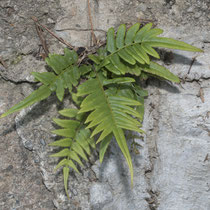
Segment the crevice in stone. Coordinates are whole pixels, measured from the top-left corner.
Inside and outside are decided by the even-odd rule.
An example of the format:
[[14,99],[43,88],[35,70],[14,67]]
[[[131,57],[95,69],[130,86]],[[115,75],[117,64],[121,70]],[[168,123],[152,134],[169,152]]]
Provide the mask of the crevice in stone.
[[25,84],[34,84],[32,85],[37,84],[37,82],[33,82],[26,80],[15,81],[10,79],[6,77],[1,74],[0,73],[0,78],[5,81],[8,82],[9,82],[16,85]]
[[210,42],[210,40],[204,40],[203,43],[205,43],[209,44]]
[[159,124],[160,112],[159,114],[160,99],[161,95],[159,91],[157,90],[155,94],[154,101],[153,99],[154,102],[149,104],[150,106],[149,114],[150,112],[150,118],[152,118],[154,119],[152,127],[147,134],[147,138],[146,143],[147,144],[149,157],[150,165],[145,171],[145,178],[148,186],[147,191],[150,196],[149,198],[145,198],[146,202],[147,202],[150,209],[151,210],[155,210],[158,208],[159,204],[158,200],[159,192],[154,190],[152,184],[151,180],[152,178],[154,169],[155,161],[158,157],[159,156],[156,139],[157,135],[159,131]]
[[204,124],[197,124],[197,126],[202,128],[203,130],[207,132],[210,137],[210,130],[208,126]]
[[199,84],[203,81],[205,81],[210,80],[210,77],[201,77],[198,79],[193,78],[195,79],[187,79],[189,78],[183,79],[179,79],[181,80],[181,84],[182,83],[188,82],[191,83],[195,82]]
[[151,198],[147,198],[144,200],[146,200],[149,206],[149,209],[152,210],[156,210],[159,204],[158,203],[157,196],[158,198],[159,194],[158,192],[151,191],[153,190],[148,190],[147,192],[149,193],[150,197]]

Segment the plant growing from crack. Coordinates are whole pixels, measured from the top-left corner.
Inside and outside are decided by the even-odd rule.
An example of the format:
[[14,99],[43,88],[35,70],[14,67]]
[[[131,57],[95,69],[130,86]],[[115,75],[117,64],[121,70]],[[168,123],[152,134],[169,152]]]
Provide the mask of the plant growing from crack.
[[70,168],[77,172],[79,166],[83,166],[82,160],[88,161],[87,155],[91,155],[91,148],[96,149],[96,144],[100,144],[99,149],[99,158],[101,163],[113,136],[116,140],[126,160],[130,171],[131,181],[131,185],[133,185],[133,167],[129,150],[124,132],[127,130],[143,133],[145,132],[141,129],[144,113],[144,98],[148,93],[140,87],[139,81],[152,76],[179,83],[179,78],[173,74],[166,68],[150,60],[150,56],[160,59],[159,55],[154,48],[159,47],[198,52],[203,52],[200,49],[180,41],[158,36],[164,31],[153,27],[151,22],[140,28],[140,24],[136,23],[127,30],[124,24],[120,25],[116,33],[113,28],[108,29],[106,47],[100,46],[96,53],[88,55],[85,63],[81,64],[77,54],[74,50],[64,49],[64,55],[51,54],[46,58],[46,62],[53,71],[41,73],[33,72],[32,74],[42,85],[22,101],[11,108],[1,116],[1,118],[27,107],[35,103],[45,99],[55,92],[59,101],[63,101],[66,88],[77,108],[70,108],[59,111],[60,115],[66,117],[66,119],[53,119],[54,122],[62,128],[51,131],[63,138],[51,143],[50,146],[60,147],[60,151],[50,156],[62,158],[55,169],[63,167],[64,187],[68,197],[68,191],[67,186]]

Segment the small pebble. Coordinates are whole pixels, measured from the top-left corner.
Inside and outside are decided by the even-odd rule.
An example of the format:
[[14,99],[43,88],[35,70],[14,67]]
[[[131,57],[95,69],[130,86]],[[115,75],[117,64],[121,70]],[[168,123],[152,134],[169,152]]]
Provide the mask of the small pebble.
[[85,171],[83,175],[84,178],[88,178],[89,174],[88,171]]
[[195,18],[199,18],[201,16],[201,12],[196,12],[194,16]]
[[194,9],[193,7],[189,7],[187,10],[187,12],[192,13]]
[[39,163],[40,161],[40,159],[37,155],[34,159],[35,164],[36,163]]
[[44,146],[46,146],[46,143],[44,139],[40,139],[40,143]]
[[31,141],[26,141],[24,145],[24,147],[30,151],[34,150],[33,149],[33,145]]
[[52,19],[50,18],[49,18],[48,17],[47,22],[52,24],[56,22]]
[[76,189],[72,189],[72,192],[75,197],[78,193]]

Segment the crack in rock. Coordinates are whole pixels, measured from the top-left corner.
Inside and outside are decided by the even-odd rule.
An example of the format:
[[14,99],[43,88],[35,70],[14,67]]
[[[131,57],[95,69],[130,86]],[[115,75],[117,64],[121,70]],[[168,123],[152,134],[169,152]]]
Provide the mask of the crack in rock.
[[10,79],[6,77],[1,74],[0,73],[0,78],[5,81],[8,82],[12,83],[16,85],[25,84],[37,84],[37,82],[34,82],[26,80],[15,81]]
[[158,200],[159,192],[153,190],[153,187],[151,181],[153,174],[153,173],[155,162],[159,155],[156,141],[156,137],[159,131],[159,124],[160,112],[159,114],[160,98],[161,96],[159,91],[157,89],[154,94],[153,101],[149,104],[150,108],[149,111],[148,122],[150,122],[148,132],[147,130],[147,134],[146,143],[148,148],[148,152],[150,164],[150,167],[145,170],[145,179],[147,183],[148,186],[147,191],[150,196],[150,197],[145,198],[145,199],[148,204],[150,210],[155,210],[157,209],[159,205]]

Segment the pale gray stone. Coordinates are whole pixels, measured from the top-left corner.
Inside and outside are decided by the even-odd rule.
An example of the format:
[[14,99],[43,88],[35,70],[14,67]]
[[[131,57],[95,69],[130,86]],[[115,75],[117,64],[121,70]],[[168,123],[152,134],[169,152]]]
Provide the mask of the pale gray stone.
[[209,202],[210,198],[208,191],[208,183],[210,178],[209,171],[209,160],[206,158],[210,148],[209,141],[210,127],[208,114],[209,110],[210,100],[209,88],[204,88],[204,94],[205,102],[203,103],[200,98],[191,91],[189,91],[197,87],[192,82],[191,85],[184,86],[191,94],[182,89],[178,94],[160,94],[159,99],[161,105],[158,110],[159,116],[157,124],[159,129],[153,138],[157,145],[158,158],[154,161],[154,168],[152,182],[153,189],[158,190],[161,195],[158,197],[159,205],[158,209],[167,209],[171,210],[182,209],[191,210],[202,209],[208,209],[210,204]]
[[110,188],[107,184],[103,183],[95,183],[91,186],[90,191],[90,203],[93,210],[101,210],[104,206],[112,201],[112,193]]
[[[87,164],[80,175],[71,173],[68,185],[71,198],[69,201],[65,195],[61,170],[54,174],[53,170],[58,161],[49,157],[54,148],[46,146],[57,137],[49,132],[54,129],[51,118],[58,117],[57,112],[61,107],[60,103],[55,102],[56,98],[52,96],[47,100],[27,109],[3,119],[0,124],[1,137],[0,152],[1,156],[0,171],[0,209],[22,209],[26,208],[35,209],[76,209],[89,210],[93,207],[105,210],[147,210],[151,209],[166,210],[185,210],[210,209],[209,165],[210,99],[210,67],[209,58],[210,54],[209,19],[209,5],[208,1],[193,0],[189,1],[180,1],[150,0],[146,1],[110,0],[90,0],[94,32],[98,38],[105,39],[106,30],[111,27],[117,28],[121,23],[129,23],[143,22],[149,19],[160,28],[164,29],[164,36],[175,38],[204,49],[204,53],[183,52],[171,50],[161,51],[163,59],[160,63],[164,65],[183,80],[180,84],[173,84],[152,78],[148,80],[147,85],[149,96],[145,101],[145,116],[143,125],[146,135],[141,139],[134,139],[143,147],[137,147],[139,154],[131,153],[134,169],[134,187],[131,188],[129,171],[125,160],[116,143],[110,147],[102,164],[91,158],[91,164]],[[7,65],[7,69],[0,64],[0,87],[1,91],[0,100],[0,114],[32,92],[35,87],[33,78],[30,73],[34,71],[40,72],[47,71],[40,55],[43,51],[40,47],[40,41],[37,35],[31,16],[36,16],[42,23],[59,36],[75,46],[91,46],[91,29],[88,14],[87,1],[81,0],[76,1],[58,0],[16,1],[0,0],[0,55]],[[62,53],[65,46],[47,34],[46,38],[50,53]],[[65,108],[70,105],[69,100],[65,100]],[[169,51],[171,58],[167,61],[166,56]],[[191,64],[195,56],[196,60]],[[130,147],[132,142],[128,140]]]

